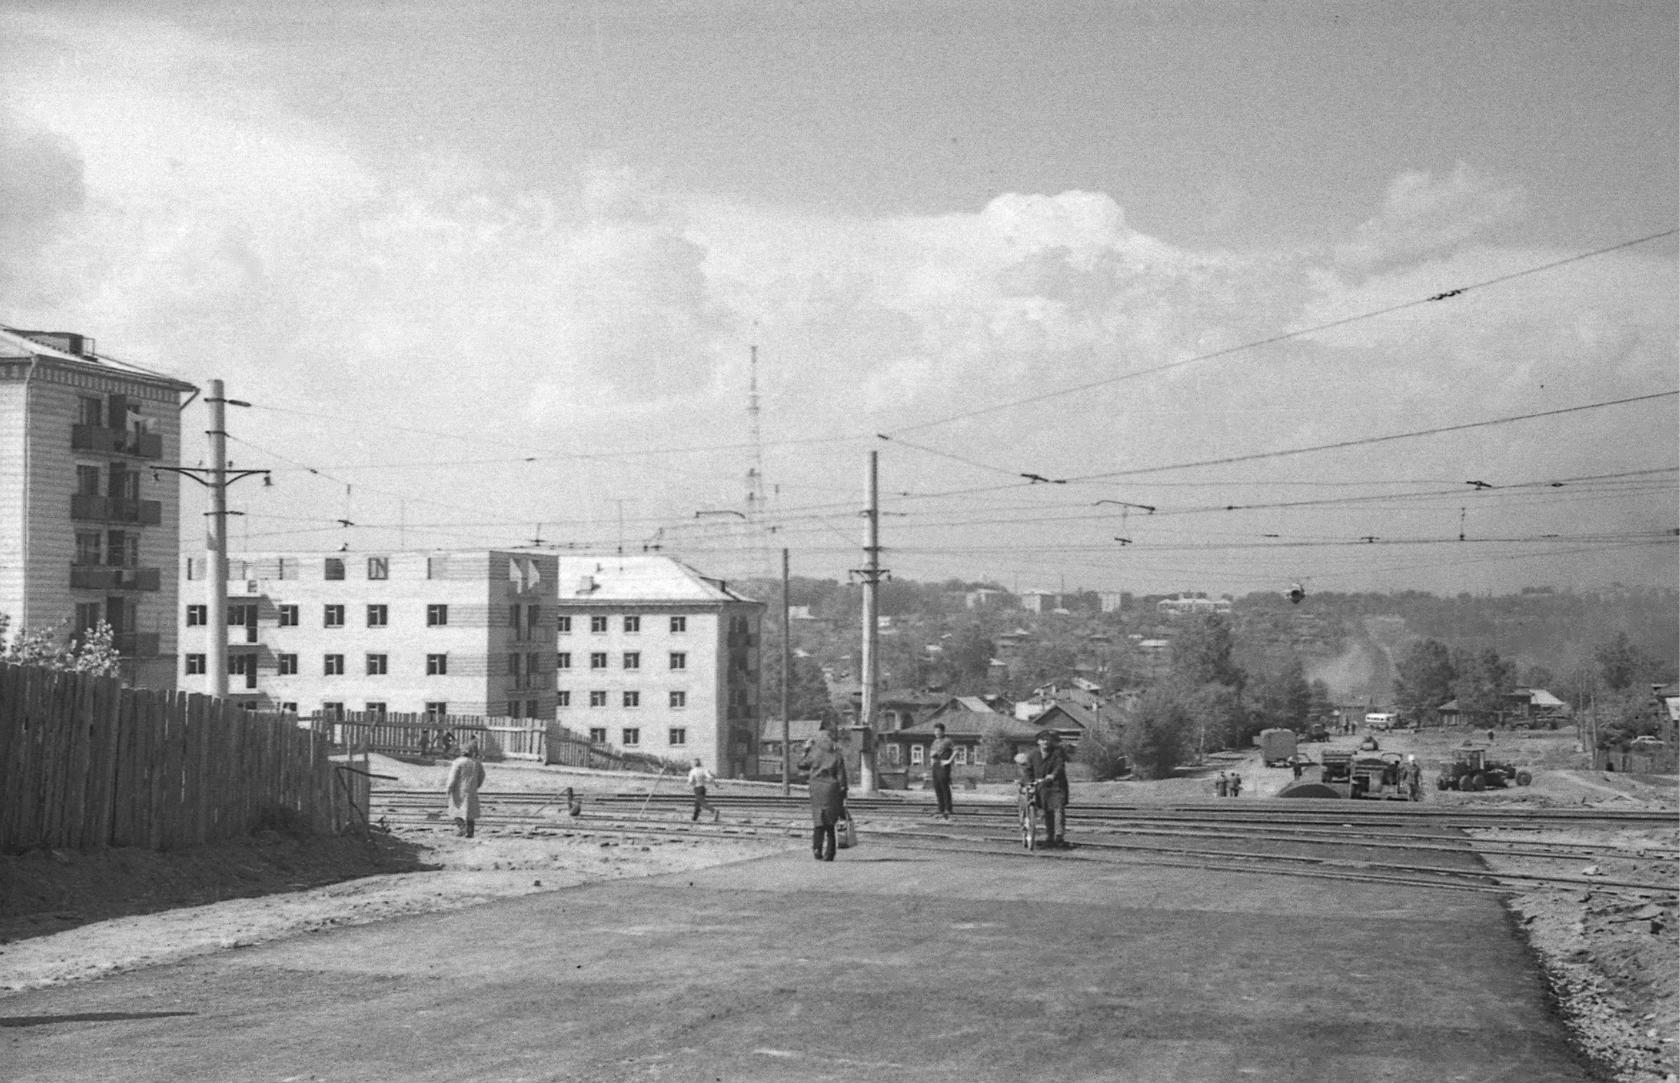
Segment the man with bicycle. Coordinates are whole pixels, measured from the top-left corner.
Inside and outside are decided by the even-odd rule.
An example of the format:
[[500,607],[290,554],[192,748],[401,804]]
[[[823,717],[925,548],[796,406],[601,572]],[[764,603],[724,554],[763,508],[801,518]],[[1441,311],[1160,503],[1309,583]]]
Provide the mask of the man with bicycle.
[[1071,848],[1065,839],[1065,819],[1068,796],[1068,782],[1066,772],[1066,753],[1061,743],[1059,733],[1045,728],[1036,735],[1036,748],[1027,754],[1022,767],[1022,781],[1036,786],[1034,799],[1043,812],[1049,848]]

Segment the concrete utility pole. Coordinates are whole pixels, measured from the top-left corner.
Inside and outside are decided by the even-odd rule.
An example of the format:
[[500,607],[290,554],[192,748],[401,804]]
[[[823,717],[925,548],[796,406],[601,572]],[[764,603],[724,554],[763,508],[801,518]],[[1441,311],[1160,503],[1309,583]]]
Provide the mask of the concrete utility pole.
[[225,405],[250,406],[247,402],[225,399],[223,380],[210,380],[210,393],[205,399],[210,411],[210,468],[155,466],[155,472],[171,472],[191,479],[210,489],[212,510],[207,514],[206,541],[207,560],[206,583],[206,606],[207,638],[205,692],[224,699],[228,693],[227,568],[226,524],[227,520],[226,487],[242,478],[261,475],[268,485],[270,470],[229,470],[226,461]]
[[866,567],[855,573],[862,576],[864,591],[862,603],[862,684],[858,727],[861,739],[860,762],[860,788],[863,793],[876,793],[878,788],[874,758],[873,725],[878,684],[878,588],[880,580],[887,573],[879,564],[878,452],[870,451],[867,478],[868,501],[867,520]]
[[787,548],[781,550],[782,566],[782,676],[780,694],[780,707],[782,722],[781,742],[782,746],[782,792],[784,796],[790,795],[791,779],[790,709],[791,659],[789,586],[789,552]]

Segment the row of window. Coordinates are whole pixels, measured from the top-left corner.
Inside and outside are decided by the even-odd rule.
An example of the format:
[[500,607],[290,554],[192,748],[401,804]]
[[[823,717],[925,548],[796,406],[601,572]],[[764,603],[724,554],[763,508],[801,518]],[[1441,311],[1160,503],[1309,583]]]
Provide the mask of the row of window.
[[[254,624],[257,613],[256,606],[236,604],[228,607],[227,620],[228,626],[243,627]],[[367,627],[384,627],[389,625],[389,606],[385,604],[368,604],[365,613]],[[324,604],[323,609],[323,627],[344,627],[346,619],[346,606],[342,604]],[[426,626],[437,627],[448,625],[448,604],[427,604]],[[300,625],[300,607],[294,603],[277,606],[280,627],[295,627]],[[208,606],[204,604],[191,604],[186,607],[186,625],[191,627],[208,625]],[[517,606],[514,611],[517,622]]]
[[[604,690],[590,690],[588,694],[588,705],[593,708],[603,708],[608,706],[609,692]],[[639,708],[641,704],[641,692],[634,690],[621,691],[621,706],[625,708]],[[673,690],[668,692],[668,707],[675,709],[685,709],[687,704],[687,693],[682,690]],[[561,689],[557,691],[557,706],[563,708],[572,706],[572,690]]]
[[[638,615],[622,616],[622,631],[629,634],[640,634],[642,618]],[[592,615],[589,619],[591,633],[605,633],[609,631],[609,617],[605,615]],[[687,633],[687,616],[670,616],[669,631],[675,634]],[[573,630],[573,618],[569,615],[560,615],[558,619],[558,633],[563,634],[571,634]]]
[[[508,701],[503,717],[518,718],[539,718],[540,702],[536,700]],[[346,704],[342,701],[328,701],[321,704],[321,714],[328,719],[342,720],[346,712]],[[424,706],[424,714],[441,717],[448,714],[448,703],[443,701],[427,701]],[[388,713],[388,703],[380,701],[365,703],[364,712],[373,715],[384,715]],[[297,702],[283,702],[278,705],[282,712],[298,714]],[[259,704],[253,701],[243,705],[252,710],[259,710]]]
[[[370,676],[383,676],[389,673],[389,655],[381,653],[367,653],[365,657],[365,673]],[[425,671],[426,676],[448,676],[448,653],[426,654]],[[323,676],[338,676],[346,674],[346,655],[338,653],[323,654]],[[299,674],[299,654],[283,653],[277,656],[278,676],[289,676]],[[189,675],[205,674],[207,665],[207,654],[190,653],[185,656],[185,672]],[[234,655],[229,658],[229,673],[246,673],[245,660],[251,655]],[[522,670],[519,655],[509,655],[509,668],[511,675],[518,676]],[[536,656],[531,656],[524,665],[535,668]]]
[[[912,745],[910,749],[910,763],[914,766],[922,766],[926,761],[928,750],[926,746]],[[964,765],[970,762],[969,757],[970,747],[957,744],[954,748],[954,764]],[[979,764],[979,748],[973,748],[974,763]]]
[[[631,748],[641,745],[640,727],[623,727],[621,731],[620,747]],[[668,746],[677,747],[686,745],[686,727],[672,727],[668,729],[667,741]],[[597,744],[606,744],[608,740],[608,730],[604,727],[592,727],[589,731],[590,742]]]
[[[675,671],[686,670],[687,652],[673,651],[668,654],[668,669]],[[629,670],[641,669],[641,651],[631,651],[622,653],[622,668]],[[598,670],[610,668],[608,652],[590,652],[589,669]],[[557,670],[568,670],[573,668],[572,652],[557,652]]]

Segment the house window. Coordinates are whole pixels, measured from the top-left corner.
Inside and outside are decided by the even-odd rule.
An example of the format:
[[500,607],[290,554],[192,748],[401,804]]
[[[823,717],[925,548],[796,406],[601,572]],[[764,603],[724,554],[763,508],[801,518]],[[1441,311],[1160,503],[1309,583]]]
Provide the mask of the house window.
[[368,702],[365,706],[366,713],[371,716],[378,718],[383,718],[387,710],[387,706],[385,702]]
[[97,397],[89,396],[80,396],[78,400],[78,424],[85,426],[103,427],[103,400]]
[[426,671],[428,676],[436,676],[447,675],[448,669],[448,655],[444,653],[427,654]]
[[640,740],[640,732],[638,727],[627,727],[621,730],[622,736],[622,747],[635,747],[639,746]]
[[298,626],[300,622],[299,606],[295,604],[287,604],[278,606],[279,626],[284,627]]
[[207,672],[207,656],[203,654],[186,654],[185,659],[185,674],[190,675],[199,675]]
[[101,480],[101,473],[98,466],[78,465],[76,469],[77,475],[77,490],[79,495],[90,496],[96,496],[100,494]]
[[345,564],[342,558],[325,558],[324,565],[324,579],[329,580],[343,580],[345,576]]
[[388,607],[383,604],[369,604],[366,609],[367,627],[384,627],[388,625]]
[[76,551],[75,562],[79,564],[100,564],[103,548],[103,537],[98,531],[80,531],[75,534],[76,544]]
[[103,620],[101,603],[77,603],[75,611],[75,628],[80,632],[90,631],[96,628]]
[[681,709],[686,707],[686,691],[674,690],[669,692],[669,707],[675,709]]
[[623,668],[628,669],[640,669],[640,652],[625,652],[623,656]]
[[525,717],[534,719],[539,717],[540,700],[527,700],[525,703],[526,712]]
[[593,708],[605,707],[607,704],[607,692],[603,690],[594,690],[589,693],[589,706]]
[[344,654],[326,654],[323,658],[323,673],[327,676],[336,676],[344,674]]
[[591,743],[598,744],[605,744],[607,741],[607,730],[603,727],[592,727],[589,731],[589,739]]
[[671,727],[668,733],[668,744],[671,746],[682,746],[686,745],[686,728],[682,727]]
[[640,632],[641,622],[640,616],[625,616],[623,619],[623,629],[625,633],[635,634]]
[[448,624],[448,604],[428,604],[426,620],[428,627],[444,626]]
[[507,672],[513,680],[515,687],[520,687],[521,663],[521,656],[511,652],[508,656]]
[[388,666],[388,655],[371,653],[366,655],[366,675],[386,675]]
[[429,701],[425,703],[424,714],[435,717],[440,717],[448,714],[448,706],[446,701]]
[[287,714],[296,715],[298,708],[297,702],[293,701],[285,701],[280,703],[279,707],[281,712]]
[[367,562],[367,579],[372,580],[387,580],[389,576],[389,559],[385,557],[368,557]]
[[572,668],[572,656],[570,652],[558,652],[556,666],[557,670],[568,670]]
[[624,691],[622,694],[622,706],[626,708],[639,708],[640,704],[640,696],[639,691]]
[[279,654],[278,659],[278,675],[283,676],[296,675],[298,671],[299,656],[294,653],[291,654]]
[[323,701],[321,708],[321,713],[325,718],[336,721],[342,721],[344,714],[344,704],[340,701]]
[[205,626],[208,622],[207,605],[197,604],[186,606],[186,623],[188,627]]
[[557,617],[557,630],[559,634],[570,634],[572,631],[572,617],[569,615],[561,615]]
[[601,615],[591,617],[591,633],[604,633],[608,631],[608,617]]
[[341,604],[329,604],[324,606],[323,626],[328,628],[343,627],[345,619],[345,607]]
[[557,700],[557,706],[563,708],[569,708],[571,705],[571,692],[568,690],[560,690],[556,692]]
[[673,633],[686,633],[687,627],[687,620],[686,616],[674,616],[670,618],[670,631]]
[[920,745],[912,745],[910,751],[910,761],[913,766],[921,766],[925,761],[925,747]]
[[608,654],[605,652],[593,652],[590,656],[590,669],[606,669],[608,665]]
[[672,670],[685,670],[687,657],[686,652],[671,652],[669,656],[669,668]]

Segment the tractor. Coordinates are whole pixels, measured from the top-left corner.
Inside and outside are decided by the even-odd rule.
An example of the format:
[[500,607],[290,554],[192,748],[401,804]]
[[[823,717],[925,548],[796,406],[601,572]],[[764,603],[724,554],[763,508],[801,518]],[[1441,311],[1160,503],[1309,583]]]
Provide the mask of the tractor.
[[1453,762],[1445,765],[1436,781],[1438,790],[1456,790],[1470,792],[1504,788],[1513,783],[1518,786],[1528,786],[1532,780],[1531,773],[1512,764],[1494,760],[1491,748],[1472,746],[1456,748],[1453,752]]

